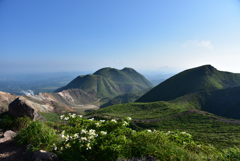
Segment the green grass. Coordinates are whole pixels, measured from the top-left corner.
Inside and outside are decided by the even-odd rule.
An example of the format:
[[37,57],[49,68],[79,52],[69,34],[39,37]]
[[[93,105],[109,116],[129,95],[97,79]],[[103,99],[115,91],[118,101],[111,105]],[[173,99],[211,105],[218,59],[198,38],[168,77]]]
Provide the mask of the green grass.
[[[63,124],[59,124],[47,122],[45,123],[37,121],[31,121],[28,126],[20,130],[20,131],[15,139],[21,145],[29,145],[28,150],[32,153],[40,149],[49,151],[57,154],[61,156],[63,160],[70,161],[82,159],[80,160],[95,161],[106,161],[115,160],[118,158],[127,158],[140,157],[145,158],[149,156],[152,156],[159,160],[179,161],[192,160],[200,161],[215,160],[221,161],[230,160],[239,160],[240,154],[240,149],[236,147],[232,143],[231,147],[225,148],[222,146],[218,148],[207,144],[198,142],[195,136],[192,137],[189,133],[181,132],[183,130],[174,130],[170,132],[158,131],[152,131],[146,130],[135,132],[125,126],[122,126],[123,120],[119,120],[114,123],[110,120],[103,123],[95,120],[91,121],[84,119],[67,115],[70,116],[70,120],[69,126]],[[201,116],[197,114],[193,115],[185,116],[181,118],[176,118],[180,124],[176,125],[172,125],[174,129],[180,127],[182,123],[190,122],[186,126],[193,124],[197,127],[200,133],[203,129],[199,124],[210,124],[209,119],[205,116]],[[79,142],[83,137],[94,134],[81,134],[80,132],[82,128],[88,130],[96,129],[97,136],[95,141],[91,139],[91,149],[86,150],[85,142]],[[231,130],[231,128],[224,127],[220,124],[215,124],[214,121],[210,123],[212,126],[221,127],[218,131],[213,131],[217,133],[222,130]],[[165,125],[157,125],[163,127],[167,130],[171,129],[170,125],[176,123],[173,118],[172,121],[167,121]],[[102,130],[107,131],[107,135],[101,135]],[[55,130],[51,127],[57,127],[58,131]],[[96,122],[102,125],[100,126],[96,126]],[[63,138],[59,137],[60,132]],[[78,132],[79,137],[75,134]],[[82,126],[78,126],[80,122]],[[214,132],[210,130],[209,132]]]
[[59,116],[62,114],[56,113],[46,113],[40,112],[41,115],[45,118],[46,118],[47,121],[56,122],[60,121]]
[[48,151],[51,151],[51,145],[59,140],[59,136],[55,133],[54,129],[53,129],[46,125],[42,122],[36,121],[31,121],[26,128],[21,129],[15,139],[19,145],[29,145],[30,143],[30,147],[28,149],[32,152],[42,149],[44,149]]
[[86,115],[106,115],[118,117],[122,117],[123,118],[128,116],[129,117],[136,119],[149,119],[166,117],[172,115],[185,111],[185,109],[172,107],[173,106],[169,103],[162,101],[161,102],[147,103],[134,103],[120,104],[107,107],[101,109]]
[[218,147],[227,147],[235,145],[240,147],[240,128],[239,124],[229,123],[217,120],[222,118],[210,113],[196,113],[188,112],[188,108],[185,108],[173,102],[172,103],[161,101],[160,102],[148,103],[132,103],[117,105],[110,106],[87,114],[86,117],[95,116],[109,116],[121,118],[130,117],[137,120],[130,126],[136,130],[143,129],[155,129],[163,131],[171,131],[176,130],[185,131],[191,133],[196,141],[203,142],[208,144],[212,144]]
[[212,120],[211,117],[202,114],[194,113],[190,114],[180,115],[173,118],[168,118],[158,122],[142,123],[136,123],[137,126],[144,128],[156,129],[164,131],[170,131],[175,130],[177,129],[181,131],[185,131],[192,134],[194,139],[194,140],[208,144],[210,144],[214,145],[218,147],[231,147],[235,145],[240,147],[240,128],[239,124],[225,123],[226,122]]

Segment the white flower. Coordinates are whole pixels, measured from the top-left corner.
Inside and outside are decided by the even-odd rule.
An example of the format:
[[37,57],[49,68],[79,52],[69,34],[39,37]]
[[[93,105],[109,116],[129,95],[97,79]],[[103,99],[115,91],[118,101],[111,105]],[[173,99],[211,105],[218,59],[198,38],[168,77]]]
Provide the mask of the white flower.
[[166,134],[167,135],[171,133],[169,130]]
[[118,122],[114,119],[113,119],[110,121],[115,123]]
[[137,131],[133,130],[131,131],[134,133]]
[[151,133],[153,131],[150,130],[146,130]]
[[125,120],[123,123],[123,126],[129,125],[128,124]]
[[83,129],[81,130],[81,134],[86,134],[87,132],[87,130]]
[[201,145],[197,145],[197,148],[201,149]]
[[127,117],[128,120],[132,120],[131,117]]
[[69,115],[73,118],[77,117],[76,116],[76,114]]
[[100,120],[100,122],[105,122],[105,120]]
[[77,133],[72,136],[75,138],[79,138],[79,135]]
[[95,120],[93,119],[95,118],[92,118],[88,120],[92,121]]
[[91,129],[89,131],[89,135],[91,135],[95,136],[96,134],[95,135],[95,130]]
[[65,117],[64,120],[69,120],[69,117]]
[[79,138],[82,140],[80,141],[87,141],[87,139],[88,138],[84,137]]
[[65,115],[61,115],[60,118],[62,121]]
[[102,135],[106,135],[108,133],[103,131],[102,131],[100,132]]
[[99,123],[95,123],[96,127],[99,127],[101,125]]
[[88,136],[88,140],[90,140],[94,138],[93,136]]
[[66,148],[70,148],[72,146],[69,144],[70,143],[66,144]]
[[82,115],[77,115],[81,118],[82,118]]

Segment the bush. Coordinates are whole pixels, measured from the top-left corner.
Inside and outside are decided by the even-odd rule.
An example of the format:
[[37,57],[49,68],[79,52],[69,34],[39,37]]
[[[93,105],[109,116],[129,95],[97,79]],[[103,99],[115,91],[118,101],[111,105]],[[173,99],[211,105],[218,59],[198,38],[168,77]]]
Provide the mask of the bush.
[[17,135],[15,139],[16,139],[18,144],[21,145],[29,145],[30,143],[29,150],[32,152],[42,149],[49,151],[51,150],[51,146],[54,142],[58,142],[60,137],[56,134],[55,133],[54,129],[51,128],[46,125],[42,122],[38,121],[31,121],[25,129],[21,129]]
[[[68,161],[84,160],[87,161],[114,161],[120,158],[126,158],[130,159],[136,157],[145,157],[152,156],[160,160],[206,160],[217,160],[221,161],[228,160],[239,160],[240,156],[240,149],[236,147],[223,150],[224,151],[218,150],[212,146],[194,142],[191,135],[186,132],[172,131],[165,132],[153,130],[145,130],[137,132],[127,127],[130,122],[131,118],[122,119],[100,120],[98,121],[93,118],[89,119],[82,118],[82,115],[70,114],[59,116],[67,124],[60,123],[56,124],[51,122],[41,123],[43,122],[34,121],[30,122],[28,126],[20,131],[16,138],[16,139],[20,145],[26,145],[31,144],[29,149],[33,152],[42,149],[53,152],[60,156],[63,160]],[[53,127],[58,129],[54,131]]]
[[16,119],[12,116],[8,114],[5,114],[1,117],[0,126],[3,128],[7,130],[9,129],[18,130],[19,130],[26,127],[31,120],[30,118],[26,116],[17,118]]

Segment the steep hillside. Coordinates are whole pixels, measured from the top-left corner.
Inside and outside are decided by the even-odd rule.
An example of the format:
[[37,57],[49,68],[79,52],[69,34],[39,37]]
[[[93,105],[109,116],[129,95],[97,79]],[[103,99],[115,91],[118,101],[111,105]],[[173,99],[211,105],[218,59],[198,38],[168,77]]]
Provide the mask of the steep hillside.
[[137,72],[133,69],[129,68],[124,68],[123,70],[119,70],[112,68],[104,68],[97,71],[93,74],[86,75],[82,76],[79,76],[72,81],[67,85],[57,90],[56,92],[59,92],[63,90],[72,89],[80,89],[96,97],[97,98],[112,98],[120,94],[132,92],[137,92],[142,90],[153,86],[146,78]]
[[137,102],[144,102],[165,101],[169,101],[185,95],[197,92],[206,91],[210,91],[218,89],[222,89],[230,87],[240,86],[240,74],[236,74],[228,72],[225,72],[219,71],[212,66],[210,65],[204,65],[206,66],[202,66],[184,71],[168,79],[161,83],[150,91],[137,100]]
[[210,112],[217,115],[230,118],[239,119],[240,119],[240,86],[236,86],[238,87],[231,87],[223,89],[219,89],[211,91],[203,91],[185,95],[169,102],[171,102],[177,104],[180,106],[187,108],[193,109],[197,109]]

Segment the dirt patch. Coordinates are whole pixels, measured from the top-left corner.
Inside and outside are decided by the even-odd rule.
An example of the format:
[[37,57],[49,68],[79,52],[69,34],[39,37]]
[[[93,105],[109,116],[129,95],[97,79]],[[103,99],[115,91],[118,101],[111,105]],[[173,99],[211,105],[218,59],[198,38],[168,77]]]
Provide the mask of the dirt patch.
[[10,141],[6,141],[2,143],[0,143],[0,161],[30,161],[30,159],[26,154],[26,147],[19,147],[15,141],[13,140],[8,140]]

